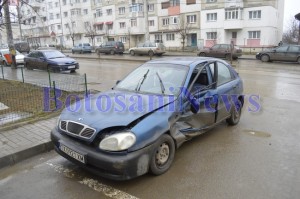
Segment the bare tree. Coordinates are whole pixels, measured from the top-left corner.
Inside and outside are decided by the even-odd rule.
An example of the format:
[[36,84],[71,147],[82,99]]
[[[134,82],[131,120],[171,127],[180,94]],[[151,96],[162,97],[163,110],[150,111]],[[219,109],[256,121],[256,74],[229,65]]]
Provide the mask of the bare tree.
[[97,34],[96,28],[95,26],[90,24],[91,23],[89,23],[85,25],[86,36],[90,38],[91,38],[92,42],[92,45],[94,48],[95,44],[95,38]]
[[297,44],[299,39],[299,23],[296,19],[292,18],[291,18],[290,22],[289,22],[287,30],[283,33],[283,39],[282,37],[283,43],[292,44]]
[[72,44],[74,47],[75,43],[75,39],[76,35],[77,34],[75,30],[76,30],[74,25],[75,21],[71,20],[70,19],[70,23],[67,23],[67,27],[66,27],[68,31],[68,33],[70,37],[72,40]]
[[180,37],[182,45],[182,51],[184,51],[184,49],[187,37],[191,29],[191,24],[186,21],[183,15],[181,15],[181,16],[174,29],[176,29],[174,30],[180,34]]

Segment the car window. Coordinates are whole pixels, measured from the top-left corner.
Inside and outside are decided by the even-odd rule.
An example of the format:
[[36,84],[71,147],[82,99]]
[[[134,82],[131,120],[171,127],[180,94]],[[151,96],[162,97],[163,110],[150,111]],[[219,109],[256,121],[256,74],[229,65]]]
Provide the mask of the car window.
[[36,55],[37,57],[38,58],[44,57],[43,53],[39,52],[38,51]]
[[218,73],[217,86],[221,85],[232,80],[232,76],[230,71],[228,67],[224,64],[220,62],[218,62],[217,65],[218,69]]
[[37,52],[33,52],[29,54],[28,57],[35,58],[37,58]]
[[90,44],[89,43],[85,43],[84,46],[90,46]]
[[229,46],[225,44],[223,44],[219,46],[221,47],[219,48],[224,49],[229,49]]
[[291,52],[300,52],[300,46],[290,46],[288,51]]
[[44,53],[46,57],[46,58],[50,59],[59,58],[65,57],[65,55],[59,51],[54,51],[56,50],[52,51],[48,51],[44,52]]
[[211,48],[213,49],[217,49],[221,46],[219,45],[215,45]]
[[142,43],[140,43],[136,46],[139,47],[143,47],[145,45]]
[[289,46],[281,46],[283,47],[278,47],[276,50],[276,52],[286,52],[288,47]]

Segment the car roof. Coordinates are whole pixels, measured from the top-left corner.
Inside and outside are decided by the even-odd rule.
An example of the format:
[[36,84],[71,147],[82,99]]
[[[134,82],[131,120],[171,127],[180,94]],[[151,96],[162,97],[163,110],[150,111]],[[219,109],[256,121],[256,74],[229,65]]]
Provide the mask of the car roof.
[[149,61],[148,62],[148,63],[163,64],[167,64],[165,63],[172,64],[188,66],[191,68],[193,68],[197,65],[201,63],[209,62],[218,60],[224,63],[224,61],[222,60],[210,57],[174,57],[170,58],[165,58],[157,59]]

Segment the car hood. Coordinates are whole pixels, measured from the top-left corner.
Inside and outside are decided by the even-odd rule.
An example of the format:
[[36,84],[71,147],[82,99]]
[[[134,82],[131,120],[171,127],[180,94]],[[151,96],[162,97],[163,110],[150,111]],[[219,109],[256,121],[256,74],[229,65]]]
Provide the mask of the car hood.
[[60,116],[60,120],[69,120],[84,124],[96,129],[96,133],[106,128],[113,127],[121,126],[125,127],[136,120],[151,113],[156,110],[166,105],[175,101],[175,97],[173,96],[158,95],[144,94],[132,92],[128,92],[112,90],[106,92],[100,93],[84,99],[73,104],[65,109]]
[[72,63],[77,62],[73,59],[68,57],[64,57],[60,58],[49,59],[47,60],[55,62],[60,63]]

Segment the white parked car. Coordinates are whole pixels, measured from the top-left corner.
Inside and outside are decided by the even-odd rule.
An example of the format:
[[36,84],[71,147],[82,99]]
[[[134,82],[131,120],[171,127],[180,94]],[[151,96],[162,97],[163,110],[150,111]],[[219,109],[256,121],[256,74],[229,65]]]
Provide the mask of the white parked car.
[[134,55],[138,54],[139,55],[147,55],[151,56],[156,55],[160,56],[165,53],[165,46],[161,43],[157,43],[149,42],[149,41],[147,42],[138,44],[137,47],[130,48],[129,51],[130,55],[134,56]]
[[[10,65],[12,63],[4,56],[7,54],[9,54],[9,49],[1,49],[0,52],[0,63],[6,66]],[[24,55],[21,53],[17,51],[16,52],[16,64],[19,65],[24,65]]]

